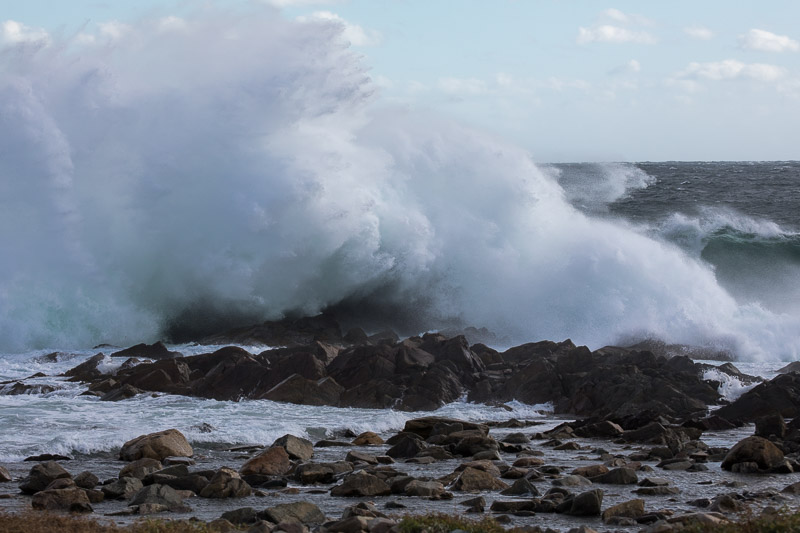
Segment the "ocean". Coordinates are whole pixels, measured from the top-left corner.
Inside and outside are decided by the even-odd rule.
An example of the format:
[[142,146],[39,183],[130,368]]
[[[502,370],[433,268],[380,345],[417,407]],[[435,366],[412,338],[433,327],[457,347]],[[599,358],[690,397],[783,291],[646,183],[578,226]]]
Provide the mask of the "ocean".
[[[788,275],[799,268],[797,225],[800,204],[793,185],[800,185],[800,163],[697,163],[675,162],[667,163],[639,163],[543,165],[543,174],[552,176],[579,215],[602,225],[613,224],[674,254],[693,269],[702,269],[716,284],[717,289],[737,305],[757,307],[766,315],[797,320],[784,296],[798,290],[799,277]],[[100,402],[90,396],[82,396],[83,387],[56,377],[99,351],[111,352],[113,348],[82,347],[56,350],[56,356],[48,357],[53,347],[3,352],[0,356],[0,381],[20,380],[41,372],[44,376],[25,381],[55,388],[45,393],[9,395],[13,383],[0,390],[0,422],[6,430],[0,438],[0,462],[18,462],[28,456],[46,453],[89,455],[108,452],[139,434],[175,427],[182,430],[198,447],[268,443],[287,433],[319,439],[347,430],[388,432],[399,430],[414,413],[287,405],[264,401],[227,402],[162,395],[145,395],[122,402]],[[511,404],[512,411],[461,402],[440,408],[435,414],[479,420],[503,420],[509,417],[551,420],[551,407]],[[742,358],[734,363],[744,372],[769,378],[795,354],[790,351],[782,353],[761,353],[759,358]],[[725,377],[722,393],[733,400],[749,388]],[[215,347],[190,343],[171,346],[186,355],[211,352]],[[748,186],[753,192],[754,202],[742,201]],[[255,354],[266,347],[244,346]],[[106,359],[110,369],[121,362]],[[658,272],[653,273],[652,283],[659,283]],[[532,334],[528,341],[543,339]],[[785,340],[789,347],[793,338],[789,335]]]

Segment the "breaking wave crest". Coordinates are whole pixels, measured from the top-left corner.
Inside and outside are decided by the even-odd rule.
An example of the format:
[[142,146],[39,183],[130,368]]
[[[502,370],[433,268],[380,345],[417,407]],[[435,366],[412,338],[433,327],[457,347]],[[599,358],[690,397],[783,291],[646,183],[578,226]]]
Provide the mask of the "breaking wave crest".
[[[553,176],[537,168],[525,151],[431,114],[383,107],[363,61],[341,38],[342,27],[331,21],[287,21],[271,9],[246,12],[202,11],[176,24],[144,19],[111,37],[20,44],[0,51],[0,241],[0,351],[150,341],[175,331],[199,332],[296,313],[311,314],[334,307],[345,316],[410,333],[456,324],[486,326],[510,343],[569,337],[595,348],[631,335],[728,348],[745,357],[796,358],[798,342],[797,318],[736,301],[717,281],[712,268],[693,254],[616,222],[578,211]],[[611,180],[603,201],[612,201],[630,187],[646,186],[647,176]]]

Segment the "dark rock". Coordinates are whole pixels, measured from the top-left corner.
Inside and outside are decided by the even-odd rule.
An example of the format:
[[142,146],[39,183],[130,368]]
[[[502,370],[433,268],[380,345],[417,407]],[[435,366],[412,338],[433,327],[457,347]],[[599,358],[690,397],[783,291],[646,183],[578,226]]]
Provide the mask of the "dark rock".
[[271,446],[284,448],[290,459],[303,461],[307,461],[311,459],[313,455],[313,445],[311,441],[287,434],[275,441]]
[[133,461],[142,458],[150,458],[160,461],[167,457],[174,456],[179,456],[190,457],[194,454],[192,448],[182,433],[175,429],[170,429],[164,431],[140,436],[125,443],[120,450],[120,460]]
[[501,495],[510,496],[517,496],[528,495],[534,497],[539,496],[539,492],[534,485],[530,483],[527,479],[521,478],[515,481],[512,486],[499,492]]
[[129,504],[131,506],[141,506],[147,504],[161,506],[172,512],[187,512],[191,509],[183,503],[183,499],[175,490],[168,486],[162,485],[154,484],[142,488],[134,495]]
[[591,479],[596,478],[603,475],[609,472],[609,468],[602,464],[596,464],[575,468],[571,473],[571,474],[580,476]]
[[489,473],[472,467],[467,467],[461,472],[456,480],[451,487],[453,490],[464,491],[501,490],[509,488],[509,486]]
[[131,398],[146,391],[132,386],[128,384],[125,384],[117,388],[111,390],[100,397],[100,401],[119,401]]
[[134,477],[140,479],[144,479],[149,474],[162,470],[163,467],[160,461],[149,457],[144,457],[130,463],[121,469],[118,476],[119,478],[128,477]]
[[64,489],[58,489],[41,491],[34,494],[31,503],[33,508],[38,510],[59,511],[67,511],[73,513],[91,513],[93,511],[86,493],[81,488],[68,488]]
[[24,459],[24,462],[36,462],[59,461],[68,461],[72,458],[58,454],[39,454],[41,455],[31,456]]
[[235,525],[255,524],[258,520],[257,514],[255,509],[251,507],[245,507],[225,512],[221,516],[221,518],[227,520]]
[[392,493],[390,486],[387,483],[375,476],[362,471],[345,477],[343,483],[334,487],[331,490],[331,496],[358,497],[371,497],[375,496],[388,495]]
[[27,477],[22,480],[19,485],[20,490],[26,494],[33,494],[43,490],[55,480],[62,478],[71,478],[71,475],[57,463],[53,461],[43,462],[32,467]]
[[72,378],[68,381],[80,381],[85,382],[90,381],[102,375],[102,374],[98,367],[101,364],[105,357],[103,353],[98,353],[90,358],[86,361],[65,372],[64,376]]
[[721,407],[715,414],[730,421],[738,423],[751,422],[763,416],[773,415],[777,413],[786,418],[794,418],[800,415],[800,374],[796,373],[782,374],[769,381],[758,385],[745,393],[731,404]]
[[490,511],[498,513],[508,513],[515,514],[524,511],[535,511],[537,503],[532,500],[511,501],[495,500],[490,507]]
[[92,489],[100,483],[100,481],[98,477],[92,473],[87,471],[85,471],[80,473],[74,477],[74,481],[77,486],[84,489]]
[[755,435],[761,437],[771,440],[780,439],[782,440],[786,435],[787,427],[783,417],[778,413],[764,416],[755,420]]
[[628,484],[637,484],[639,480],[637,474],[633,469],[625,467],[613,469],[606,473],[591,479],[594,482],[609,484],[627,485]]
[[645,502],[641,499],[633,499],[635,500],[626,501],[608,508],[602,514],[603,522],[608,524],[612,518],[621,517],[636,519],[644,515],[645,511],[644,506]]
[[222,467],[213,476],[198,495],[205,498],[237,498],[249,496],[252,492],[251,487],[242,479],[238,473],[230,468]]
[[424,450],[427,446],[425,442],[417,438],[406,436],[387,450],[386,455],[395,459],[400,458],[407,458],[416,456],[420,452]]
[[367,431],[360,434],[352,443],[354,445],[359,446],[380,445],[385,444],[383,440],[377,433]]
[[102,491],[106,500],[123,499],[129,499],[141,489],[143,488],[142,481],[137,478],[128,477],[124,477],[110,483],[102,485],[100,490]]
[[444,487],[441,483],[434,481],[429,481],[411,480],[405,487],[405,494],[409,496],[430,497],[436,497],[441,496],[444,492]]
[[182,353],[170,351],[163,343],[159,341],[151,345],[143,344],[143,343],[111,354],[111,357],[123,357],[128,358],[133,357],[138,358],[157,359],[172,359],[178,357],[182,357]]
[[721,467],[725,470],[733,470],[734,465],[738,463],[755,463],[759,469],[768,470],[783,463],[784,456],[783,452],[772,443],[762,437],[752,436],[739,441],[730,451],[722,462]]
[[310,463],[298,465],[295,474],[295,479],[301,483],[305,484],[324,483],[333,483],[336,476],[346,473],[352,472],[354,466],[348,462],[340,462],[336,463]]
[[601,513],[601,509],[603,498],[603,491],[599,489],[595,489],[576,495],[572,500],[569,509],[564,511],[565,514],[576,516],[599,516]]
[[296,522],[311,525],[318,525],[323,523],[327,520],[325,516],[318,506],[310,502],[302,501],[277,505],[268,508],[258,514],[259,518],[265,519],[278,524],[289,522]]
[[280,402],[310,405],[338,405],[342,394],[345,392],[345,388],[338,384],[334,378],[327,377],[316,380],[312,380],[304,378],[298,374],[293,374],[256,398]]
[[348,453],[346,457],[346,461],[353,462],[362,462],[375,465],[379,463],[376,456],[369,454],[357,451],[358,450],[353,450]]
[[289,456],[285,448],[281,447],[271,447],[250,459],[240,468],[239,472],[243,475],[257,475],[278,476],[287,474],[291,468],[291,464]]

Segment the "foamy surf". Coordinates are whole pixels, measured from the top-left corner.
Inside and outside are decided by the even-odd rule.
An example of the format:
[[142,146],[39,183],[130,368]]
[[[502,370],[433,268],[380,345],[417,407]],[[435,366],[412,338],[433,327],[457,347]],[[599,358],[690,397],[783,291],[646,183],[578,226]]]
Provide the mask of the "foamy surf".
[[[338,25],[329,21],[287,21],[272,9],[243,14],[211,9],[189,17],[179,29],[144,19],[103,45],[66,38],[37,45],[21,45],[0,57],[6,75],[0,83],[0,145],[8,156],[0,160],[3,193],[0,217],[0,351],[85,348],[104,341],[123,346],[165,337],[184,338],[292,313],[310,315],[332,308],[353,322],[393,328],[404,334],[459,325],[486,326],[509,345],[533,340],[569,338],[595,348],[634,336],[727,349],[742,358],[797,359],[800,330],[797,315],[733,296],[704,259],[620,221],[578,211],[553,176],[539,169],[524,150],[428,113],[386,108],[377,95],[364,59],[347,48]],[[648,175],[622,167],[602,188],[582,195],[607,202],[653,184]]]

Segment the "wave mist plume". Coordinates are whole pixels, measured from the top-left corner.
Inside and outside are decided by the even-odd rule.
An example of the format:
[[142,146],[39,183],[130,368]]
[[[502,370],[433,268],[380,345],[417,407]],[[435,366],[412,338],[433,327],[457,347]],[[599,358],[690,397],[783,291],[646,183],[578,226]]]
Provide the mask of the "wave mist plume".
[[575,211],[553,177],[537,168],[525,151],[443,119],[382,106],[363,59],[349,48],[336,21],[288,21],[269,7],[234,13],[210,7],[184,19],[144,19],[98,36],[38,37],[3,47],[0,56],[0,351],[150,341],[172,332],[202,332],[294,314],[314,314],[333,306],[349,316],[410,332],[460,324],[486,326],[510,342],[567,338],[596,347],[633,335],[729,348],[744,356],[797,357],[798,319],[739,304],[716,283],[713,271],[701,261],[634,228]]

